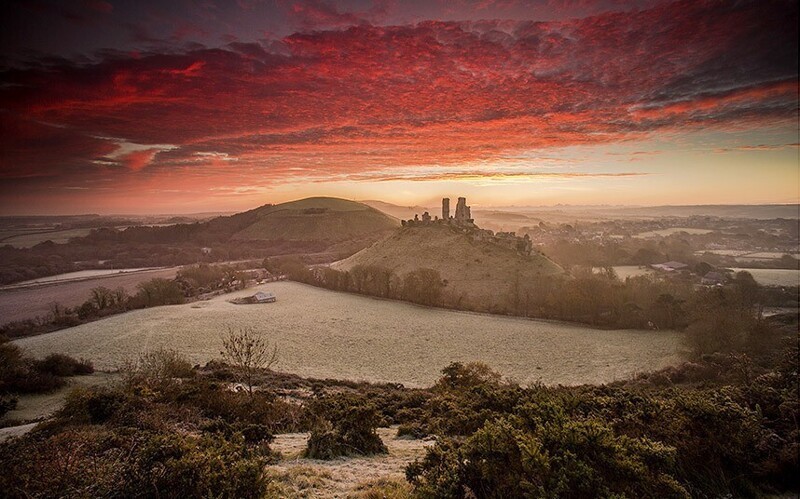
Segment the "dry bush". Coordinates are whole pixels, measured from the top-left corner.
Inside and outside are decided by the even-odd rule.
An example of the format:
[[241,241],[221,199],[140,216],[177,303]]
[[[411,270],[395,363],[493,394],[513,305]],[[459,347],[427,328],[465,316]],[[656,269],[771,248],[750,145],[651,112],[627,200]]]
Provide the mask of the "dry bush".
[[223,360],[233,366],[243,382],[247,387],[249,396],[253,398],[253,389],[255,377],[263,370],[270,369],[277,361],[277,345],[272,344],[265,338],[250,327],[239,329],[228,328],[227,334],[223,338],[223,349],[221,353]]
[[174,349],[162,348],[143,353],[134,361],[127,362],[121,369],[126,383],[130,386],[138,384],[162,384],[170,382],[175,379],[189,378],[195,375],[192,366],[183,354]]

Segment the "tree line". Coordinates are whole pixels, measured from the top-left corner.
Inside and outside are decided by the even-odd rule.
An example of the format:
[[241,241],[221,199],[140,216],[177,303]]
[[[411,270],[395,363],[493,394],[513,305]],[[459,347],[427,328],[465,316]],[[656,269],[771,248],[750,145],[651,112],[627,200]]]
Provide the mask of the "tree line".
[[265,261],[266,267],[293,280],[328,289],[406,301],[429,306],[580,323],[601,328],[686,330],[688,343],[696,353],[726,352],[744,348],[755,349],[775,338],[762,313],[765,306],[797,305],[797,288],[782,290],[768,289],[758,285],[748,272],[737,272],[726,286],[718,287],[701,287],[686,277],[660,278],[652,276],[637,276],[621,281],[610,267],[597,272],[587,267],[573,267],[570,276],[543,276],[534,281],[515,280],[506,293],[499,291],[494,302],[480,303],[471,302],[452,289],[436,270],[423,268],[400,275],[384,267],[359,265],[346,272],[326,267],[308,267],[298,258],[278,258]]

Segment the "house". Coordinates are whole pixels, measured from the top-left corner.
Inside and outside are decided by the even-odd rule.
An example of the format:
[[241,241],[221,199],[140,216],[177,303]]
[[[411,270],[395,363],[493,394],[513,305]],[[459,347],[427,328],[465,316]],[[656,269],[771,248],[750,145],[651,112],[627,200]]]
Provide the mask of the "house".
[[271,303],[276,301],[276,295],[272,292],[267,291],[267,292],[260,291],[255,293],[252,297],[254,303]]
[[701,285],[712,286],[719,286],[725,284],[726,280],[726,276],[720,272],[710,271],[703,276],[701,280]]
[[654,269],[669,272],[686,269],[690,266],[680,262],[674,261],[671,261],[660,264],[654,264],[650,266]]

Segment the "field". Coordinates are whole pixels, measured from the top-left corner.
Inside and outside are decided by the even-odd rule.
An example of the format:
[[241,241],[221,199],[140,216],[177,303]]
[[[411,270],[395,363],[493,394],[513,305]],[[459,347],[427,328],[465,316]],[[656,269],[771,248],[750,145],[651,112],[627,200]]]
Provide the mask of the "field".
[[734,272],[743,271],[749,272],[758,283],[764,286],[800,286],[800,270],[786,269],[766,269],[744,268],[731,268]]
[[692,228],[682,228],[679,227],[675,228],[669,228],[660,230],[644,232],[636,235],[635,237],[642,238],[652,238],[658,236],[664,237],[683,232],[693,235],[700,235],[707,234],[713,232],[712,230]]
[[8,244],[18,248],[29,248],[46,241],[50,240],[56,243],[67,243],[72,238],[87,236],[93,228],[78,228],[72,229],[32,232],[26,232],[22,231],[18,232],[9,231],[2,233],[0,243],[4,245]]
[[110,269],[104,269],[86,270],[48,276],[4,286],[1,289],[9,289],[55,283],[59,283],[65,281],[69,281],[82,280],[144,271],[149,270],[158,270],[161,268],[155,267],[149,268]]
[[620,280],[625,281],[629,277],[634,277],[652,274],[653,270],[646,267],[639,266],[635,265],[627,265],[625,266],[614,266],[613,268],[617,275]]
[[[50,313],[52,304],[56,302],[64,306],[71,307],[79,305],[88,299],[92,288],[103,286],[112,289],[123,287],[130,293],[135,292],[137,283],[158,277],[171,279],[175,276],[179,267],[169,268],[100,276],[56,282],[48,284],[37,284],[21,287],[17,284],[0,288],[0,323],[28,319]],[[93,275],[97,273],[107,271],[85,271]],[[43,279],[52,279],[60,276],[53,276]]]
[[[438,378],[440,370],[452,361],[483,361],[507,376],[521,383],[574,384],[607,382],[647,370],[654,370],[681,361],[680,333],[664,331],[606,331],[565,324],[420,307],[405,303],[334,292],[290,282],[279,282],[197,303],[140,310],[48,334],[19,340],[18,344],[37,356],[58,352],[91,359],[99,369],[114,369],[140,352],[164,346],[181,350],[196,364],[219,357],[222,333],[229,327],[253,327],[277,343],[279,354],[277,369],[305,376],[402,383],[408,386],[428,386]],[[259,289],[274,291],[278,298],[277,303],[245,306],[228,303],[228,299],[249,295]]]

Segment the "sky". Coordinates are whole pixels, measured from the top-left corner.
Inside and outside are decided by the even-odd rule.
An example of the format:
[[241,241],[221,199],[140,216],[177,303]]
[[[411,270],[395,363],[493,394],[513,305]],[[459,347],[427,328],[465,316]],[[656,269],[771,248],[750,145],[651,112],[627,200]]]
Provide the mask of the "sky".
[[647,0],[357,0],[336,2],[324,0],[10,1],[0,9],[0,215],[102,213],[181,213],[246,210],[263,204],[321,195],[361,200],[376,199],[402,205],[431,204],[441,197],[467,196],[473,206],[581,204],[652,205],[797,203],[800,199],[800,158],[798,151],[798,8],[797,0],[681,1]]

